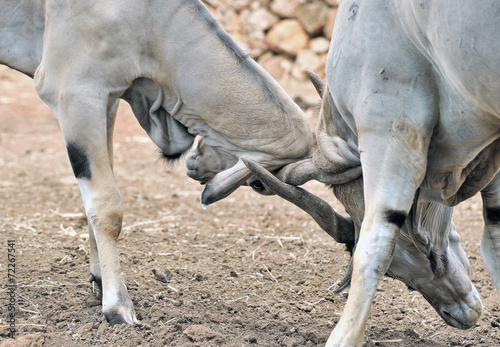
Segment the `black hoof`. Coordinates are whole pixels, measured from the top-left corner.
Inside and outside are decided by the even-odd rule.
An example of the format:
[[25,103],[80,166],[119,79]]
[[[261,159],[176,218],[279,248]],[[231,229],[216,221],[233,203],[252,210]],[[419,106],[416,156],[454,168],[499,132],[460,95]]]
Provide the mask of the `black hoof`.
[[119,324],[127,324],[127,323],[124,318],[115,311],[111,311],[111,312],[104,313],[104,315],[110,326],[116,325]]
[[110,326],[116,325],[119,324],[132,324],[137,321],[134,317],[131,317],[130,321],[126,320],[124,316],[118,313],[119,312],[115,310],[111,310],[107,312],[103,312],[104,315]]

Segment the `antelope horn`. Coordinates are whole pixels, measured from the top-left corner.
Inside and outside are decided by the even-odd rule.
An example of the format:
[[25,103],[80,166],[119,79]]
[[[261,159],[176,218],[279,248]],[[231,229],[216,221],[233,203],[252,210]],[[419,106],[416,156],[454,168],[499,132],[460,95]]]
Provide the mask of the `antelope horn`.
[[245,165],[239,160],[234,166],[217,174],[210,180],[206,183],[205,188],[202,193],[201,200],[202,208],[206,209],[208,205],[220,200],[228,196],[246,181],[252,174]]
[[277,172],[276,177],[281,181],[295,186],[299,186],[313,179],[325,184],[334,185],[344,184],[353,180],[361,176],[362,172],[361,166],[357,166],[346,170],[343,172],[336,174],[329,174],[318,169],[314,164],[311,158],[308,158],[285,166]]
[[338,242],[353,246],[355,241],[355,236],[354,227],[351,219],[339,215],[328,203],[304,189],[299,187],[282,182],[261,166],[254,162],[245,158],[240,158],[245,164],[267,188],[286,200],[297,206],[306,212],[317,222],[320,227]]
[[337,288],[332,292],[336,295],[340,294],[342,292],[347,288],[349,287],[351,282],[353,270],[353,258],[351,255],[351,257],[346,274],[343,279],[339,284]]
[[310,70],[306,70],[306,73],[308,77],[313,84],[316,90],[320,96],[321,98],[323,95],[323,94],[326,84],[317,74]]

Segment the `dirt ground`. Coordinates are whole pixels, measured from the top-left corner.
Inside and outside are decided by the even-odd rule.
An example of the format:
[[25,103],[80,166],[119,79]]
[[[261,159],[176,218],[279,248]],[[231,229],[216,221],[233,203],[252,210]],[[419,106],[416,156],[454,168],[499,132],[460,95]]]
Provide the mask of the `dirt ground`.
[[[72,173],[55,116],[37,97],[31,79],[0,66],[0,284],[0,346],[242,346],[322,346],[339,318],[348,294],[332,295],[332,288],[343,276],[349,258],[342,245],[335,244],[304,212],[275,197],[261,197],[244,186],[229,197],[203,211],[199,202],[202,186],[188,178],[182,161],[171,169],[159,161],[155,147],[140,128],[127,105],[121,104],[115,134],[115,175],[124,203],[124,226],[119,243],[124,276],[140,322],[129,326],[109,326],[102,318],[100,306],[89,278],[89,257],[88,232],[78,188]],[[383,279],[375,298],[366,332],[366,346],[500,346],[500,297],[484,268],[479,252],[479,244],[482,232],[481,201],[476,197],[456,209],[454,217],[473,271],[472,279],[482,298],[484,307],[482,316],[473,328],[463,331],[448,327],[427,302],[416,292],[411,292],[400,282],[387,278]],[[9,292],[7,286],[8,240],[14,240],[17,290],[15,339],[8,338],[8,314]],[[320,184],[309,183],[307,187],[343,212],[330,191]],[[287,90],[294,96],[310,89],[296,85]],[[167,273],[170,283],[159,281],[152,271]]]

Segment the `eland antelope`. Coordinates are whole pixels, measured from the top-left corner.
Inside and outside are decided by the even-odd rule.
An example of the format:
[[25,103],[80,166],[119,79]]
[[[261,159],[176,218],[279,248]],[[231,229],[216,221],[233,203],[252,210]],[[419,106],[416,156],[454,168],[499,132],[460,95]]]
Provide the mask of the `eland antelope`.
[[206,185],[201,198],[204,206],[223,198],[251,178],[252,173],[240,159],[243,154],[271,170],[307,157],[312,143],[312,135],[304,114],[275,81],[234,43],[227,33],[220,28],[205,6],[198,0],[138,1],[87,0],[81,1],[47,0],[24,0],[20,1],[3,1],[0,13],[0,63],[33,77],[37,94],[56,114],[64,139],[71,164],[81,192],[90,230],[90,274],[98,286],[104,314],[110,324],[136,322],[136,316],[123,279],[117,246],[117,240],[122,224],[122,201],[113,176],[113,130],[118,101],[121,97],[129,103],[138,121],[167,160],[175,160],[191,148],[197,134],[203,138],[187,157],[188,175]]
[[[328,339],[327,346],[360,346],[363,342],[366,323],[378,283],[384,274],[400,279],[409,286],[420,291],[448,324],[460,328],[469,328],[478,320],[482,307],[478,294],[470,280],[468,262],[451,219],[453,206],[480,192],[483,200],[484,231],[480,249],[484,262],[496,286],[500,288],[500,124],[500,23],[500,2],[466,0],[445,1],[365,0],[342,0],[338,11],[326,65],[327,88],[317,77],[312,77],[322,93],[322,105],[317,132],[317,148],[312,157],[286,166],[273,176],[250,159],[244,160],[264,185],[253,187],[264,193],[274,192],[296,204],[311,214],[321,226],[337,240],[355,248],[351,271],[341,287],[351,284],[348,299],[340,320]],[[350,215],[347,219],[339,215],[327,204],[297,187],[311,178],[329,184]]]

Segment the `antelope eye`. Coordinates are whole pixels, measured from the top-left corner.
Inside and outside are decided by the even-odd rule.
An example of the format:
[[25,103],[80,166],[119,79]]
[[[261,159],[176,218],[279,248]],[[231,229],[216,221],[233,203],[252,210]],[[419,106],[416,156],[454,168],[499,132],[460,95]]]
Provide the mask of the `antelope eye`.
[[251,187],[255,190],[259,192],[265,190],[265,188],[261,181],[260,180],[256,180],[251,183]]

